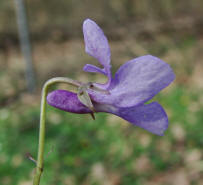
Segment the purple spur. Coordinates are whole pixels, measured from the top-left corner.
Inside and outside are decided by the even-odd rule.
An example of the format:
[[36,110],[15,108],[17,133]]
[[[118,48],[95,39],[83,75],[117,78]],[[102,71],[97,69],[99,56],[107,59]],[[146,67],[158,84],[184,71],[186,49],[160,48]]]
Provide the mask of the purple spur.
[[59,109],[69,112],[81,114],[103,112],[111,113],[120,117],[137,126],[147,130],[152,133],[162,136],[168,127],[168,117],[161,105],[156,102],[145,104],[148,100],[153,98],[156,94],[171,83],[175,77],[174,73],[170,66],[159,58],[149,55],[142,56],[128,61],[119,68],[114,77],[112,78],[110,60],[111,62],[111,54],[109,45],[106,37],[100,27],[93,21],[89,19],[86,19],[83,24],[83,30],[85,45],[85,49],[88,54],[97,59],[104,68],[100,68],[90,64],[86,64],[83,69],[85,71],[99,73],[107,76],[108,80],[105,84],[93,83],[89,83],[79,88],[79,95],[85,93],[84,100],[76,93],[65,90],[56,90],[49,93],[47,99],[48,104]]

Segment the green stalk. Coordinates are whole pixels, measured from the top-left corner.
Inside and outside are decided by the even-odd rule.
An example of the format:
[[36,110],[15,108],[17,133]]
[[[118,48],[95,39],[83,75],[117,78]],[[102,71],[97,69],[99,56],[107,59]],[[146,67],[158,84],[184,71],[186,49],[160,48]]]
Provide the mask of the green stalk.
[[42,174],[43,171],[44,155],[45,135],[45,128],[46,110],[46,97],[48,92],[48,88],[52,85],[58,83],[64,83],[72,85],[78,87],[82,85],[83,84],[79,82],[68,78],[58,77],[57,77],[49,80],[45,83],[42,90],[41,103],[40,121],[39,136],[38,154],[36,171],[35,174],[33,182],[33,185],[39,185],[40,183],[40,178]]

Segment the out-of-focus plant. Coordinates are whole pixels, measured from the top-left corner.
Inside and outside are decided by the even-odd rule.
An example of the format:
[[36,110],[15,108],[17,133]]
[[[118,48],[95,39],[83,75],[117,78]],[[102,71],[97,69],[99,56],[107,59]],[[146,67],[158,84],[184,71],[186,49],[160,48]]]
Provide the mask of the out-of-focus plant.
[[31,46],[29,36],[28,26],[27,19],[26,11],[23,0],[15,0],[16,7],[16,11],[18,27],[20,42],[22,53],[23,53],[26,66],[25,71],[25,75],[27,84],[27,88],[30,92],[34,91],[35,87],[35,78],[33,66],[32,61],[32,57]]

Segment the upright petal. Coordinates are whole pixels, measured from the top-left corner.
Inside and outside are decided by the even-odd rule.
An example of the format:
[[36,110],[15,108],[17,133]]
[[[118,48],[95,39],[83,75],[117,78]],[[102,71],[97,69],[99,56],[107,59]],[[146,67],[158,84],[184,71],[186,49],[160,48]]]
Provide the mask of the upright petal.
[[52,106],[59,109],[69,112],[83,114],[87,113],[91,113],[91,110],[84,105],[79,101],[76,93],[71,92],[64,90],[57,90],[50,92],[47,97],[47,103]]
[[104,89],[108,88],[110,84],[112,79],[111,72],[111,67],[110,63],[111,57],[110,47],[109,46],[108,41],[101,28],[93,21],[89,19],[86,19],[83,24],[83,30],[85,45],[86,52],[90,55],[97,59],[103,67],[103,69],[100,68],[93,65],[87,64],[84,66],[83,70],[87,72],[95,72],[100,73],[106,75],[108,79],[107,83],[103,84],[101,84],[95,83],[95,85],[99,87]]
[[149,55],[136,58],[128,62],[121,66],[119,70],[116,72],[115,77],[112,82],[109,88],[110,95],[107,95],[96,92],[89,92],[93,100],[99,103],[103,103],[112,105],[118,107],[130,107],[138,105],[143,103],[149,100],[154,96],[161,90],[166,87],[174,80],[175,76],[172,70],[169,65],[160,59],[156,57]]
[[101,64],[104,68],[106,72],[107,73],[110,69],[110,59],[111,55],[110,48],[108,42],[108,41],[101,28],[93,21],[89,19],[86,19],[83,24],[83,30],[85,45],[86,52],[90,55],[96,58]]
[[166,114],[164,110],[161,106],[161,105],[156,102],[152,102],[152,103],[135,107],[125,108],[121,108],[116,111],[111,112],[122,118],[137,126],[149,131],[150,132],[154,134],[160,135],[160,136],[164,135],[164,131],[168,128],[168,119]]

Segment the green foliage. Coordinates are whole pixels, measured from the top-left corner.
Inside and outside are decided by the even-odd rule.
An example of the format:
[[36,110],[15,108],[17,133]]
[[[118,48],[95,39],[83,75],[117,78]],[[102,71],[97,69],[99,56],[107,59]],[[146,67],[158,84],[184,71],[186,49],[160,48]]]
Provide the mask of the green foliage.
[[[42,185],[49,184],[81,184],[85,182],[92,185],[102,184],[106,181],[117,181],[123,185],[139,185],[144,183],[154,177],[166,174],[183,167],[187,167],[187,163],[183,161],[185,153],[195,150],[201,151],[203,144],[202,133],[203,127],[202,123],[203,119],[203,106],[200,101],[202,97],[202,93],[187,91],[181,87],[176,87],[169,92],[162,93],[156,98],[166,109],[169,114],[170,125],[164,137],[155,136],[139,128],[135,127],[115,116],[100,113],[96,115],[96,121],[93,121],[89,115],[81,115],[71,114],[48,107],[47,122],[45,161],[45,170],[42,179]],[[37,149],[38,137],[39,108],[34,106],[25,110],[23,114],[19,114],[22,108],[18,110],[14,107],[0,109],[0,181],[5,185],[16,185],[24,182],[31,181],[35,164],[25,157],[26,152],[31,153],[35,158]]]

